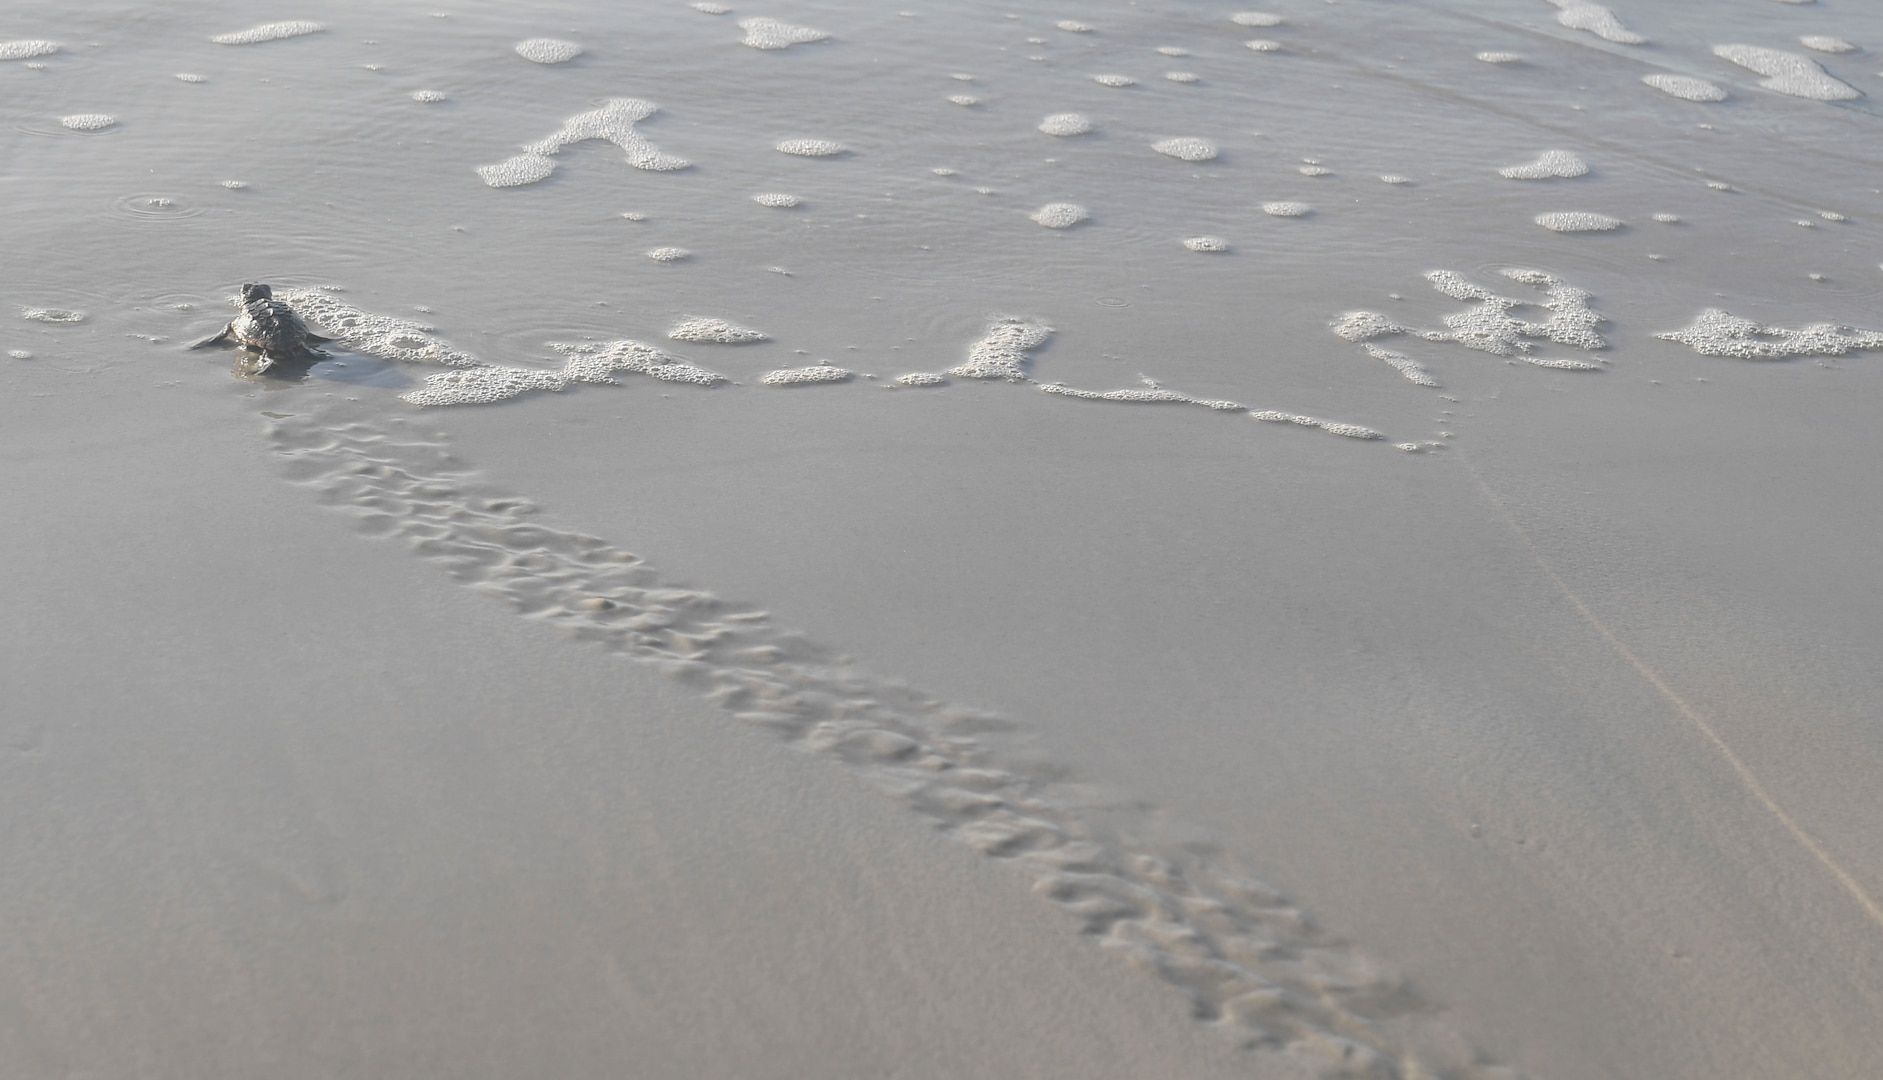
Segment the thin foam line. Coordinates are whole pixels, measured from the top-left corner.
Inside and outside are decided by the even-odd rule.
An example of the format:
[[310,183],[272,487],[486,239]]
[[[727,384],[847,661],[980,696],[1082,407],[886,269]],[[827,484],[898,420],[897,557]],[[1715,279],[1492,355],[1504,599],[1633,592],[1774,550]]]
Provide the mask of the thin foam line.
[[1523,543],[1536,564],[1581,615],[1587,623],[1715,747],[1754,797],[1836,880],[1878,928],[1883,930],[1883,904],[1879,904],[1849,872],[1784,810],[1764,787],[1750,768],[1697,710],[1680,697],[1654,670],[1629,649],[1550,566],[1520,523],[1474,468],[1467,465],[1475,482]]

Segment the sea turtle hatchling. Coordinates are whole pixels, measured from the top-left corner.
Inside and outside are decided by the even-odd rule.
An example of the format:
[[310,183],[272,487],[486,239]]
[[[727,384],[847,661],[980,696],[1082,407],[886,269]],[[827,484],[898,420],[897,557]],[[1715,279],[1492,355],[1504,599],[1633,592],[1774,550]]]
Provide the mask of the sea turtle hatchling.
[[280,361],[289,360],[311,363],[323,358],[312,346],[333,340],[311,332],[301,317],[285,301],[274,298],[270,285],[250,283],[242,285],[241,296],[242,312],[218,333],[193,344],[191,348],[234,345],[259,353],[263,362],[255,370],[258,374]]

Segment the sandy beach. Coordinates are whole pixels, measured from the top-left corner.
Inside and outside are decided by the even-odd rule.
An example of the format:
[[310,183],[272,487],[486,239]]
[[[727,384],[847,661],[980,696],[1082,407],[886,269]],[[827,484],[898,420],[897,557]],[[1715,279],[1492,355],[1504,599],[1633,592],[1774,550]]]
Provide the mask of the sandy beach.
[[[24,1078],[396,1076],[1862,1078],[1883,1058],[1883,719],[1883,574],[1883,244],[1876,101],[1883,15],[1853,1],[1593,4],[1556,0],[890,7],[804,0],[790,4],[192,6],[188,11],[18,3],[0,19],[0,470],[10,512],[0,518],[0,772],[4,785],[0,1073]],[[264,282],[326,342],[309,362],[193,343],[240,319],[243,283]]]

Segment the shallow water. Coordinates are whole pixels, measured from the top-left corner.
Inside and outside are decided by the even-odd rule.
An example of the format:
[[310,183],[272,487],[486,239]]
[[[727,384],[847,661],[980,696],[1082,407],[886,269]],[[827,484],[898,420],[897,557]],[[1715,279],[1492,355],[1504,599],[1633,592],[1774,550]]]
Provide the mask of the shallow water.
[[[0,267],[0,378],[22,417],[8,451],[23,461],[169,408],[252,434],[252,453],[281,457],[280,497],[349,507],[369,535],[401,535],[457,579],[603,647],[680,666],[731,707],[883,785],[928,821],[1026,867],[1041,892],[1260,1054],[1335,1072],[1354,1059],[1467,1073],[1500,1065],[1551,1076],[1856,1076],[1875,1055],[1883,859],[1861,806],[1883,763],[1865,641],[1875,633],[1877,328],[1883,328],[1876,99],[1876,71],[1883,15],[1855,3],[1579,5],[1526,0],[1288,3],[1238,21],[1239,6],[1088,3],[1036,14],[971,3],[902,11],[838,2],[712,14],[677,2],[611,15],[576,6],[309,7],[277,14],[323,28],[243,45],[212,41],[278,19],[239,8],[17,7],[0,50],[6,265]],[[322,325],[343,340],[303,383],[233,379],[231,353],[181,350],[225,322],[243,280],[330,297],[386,333]],[[631,340],[724,378],[711,387],[580,368],[550,346]],[[419,407],[401,397],[466,375],[538,389],[498,404]],[[684,614],[675,583],[767,620],[685,615],[681,643],[632,636]],[[740,345],[668,339],[690,317],[722,318],[766,336]],[[1000,778],[941,792],[907,773],[928,761]],[[1261,878],[1325,929],[1293,931],[1240,876]],[[646,560],[659,585],[593,575],[601,556]],[[1683,334],[1713,308],[1753,322],[1726,337]],[[957,710],[987,710],[1014,745],[960,725]],[[17,544],[54,551],[56,526],[19,522]],[[1700,78],[1726,95],[1677,94],[1648,76]],[[83,639],[87,617],[17,631]],[[1731,44],[1793,54],[1757,70]],[[1041,331],[995,356],[1003,325]]]

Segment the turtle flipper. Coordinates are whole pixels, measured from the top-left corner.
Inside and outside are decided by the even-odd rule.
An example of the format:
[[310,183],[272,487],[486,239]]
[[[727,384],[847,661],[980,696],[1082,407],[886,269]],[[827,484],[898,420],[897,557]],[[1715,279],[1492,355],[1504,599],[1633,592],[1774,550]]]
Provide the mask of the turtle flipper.
[[337,340],[334,338],[320,335],[310,332],[305,335],[304,340],[309,343],[327,343]]
[[199,349],[211,346],[228,344],[233,332],[233,323],[231,322],[216,334],[198,341],[189,346],[190,349]]

